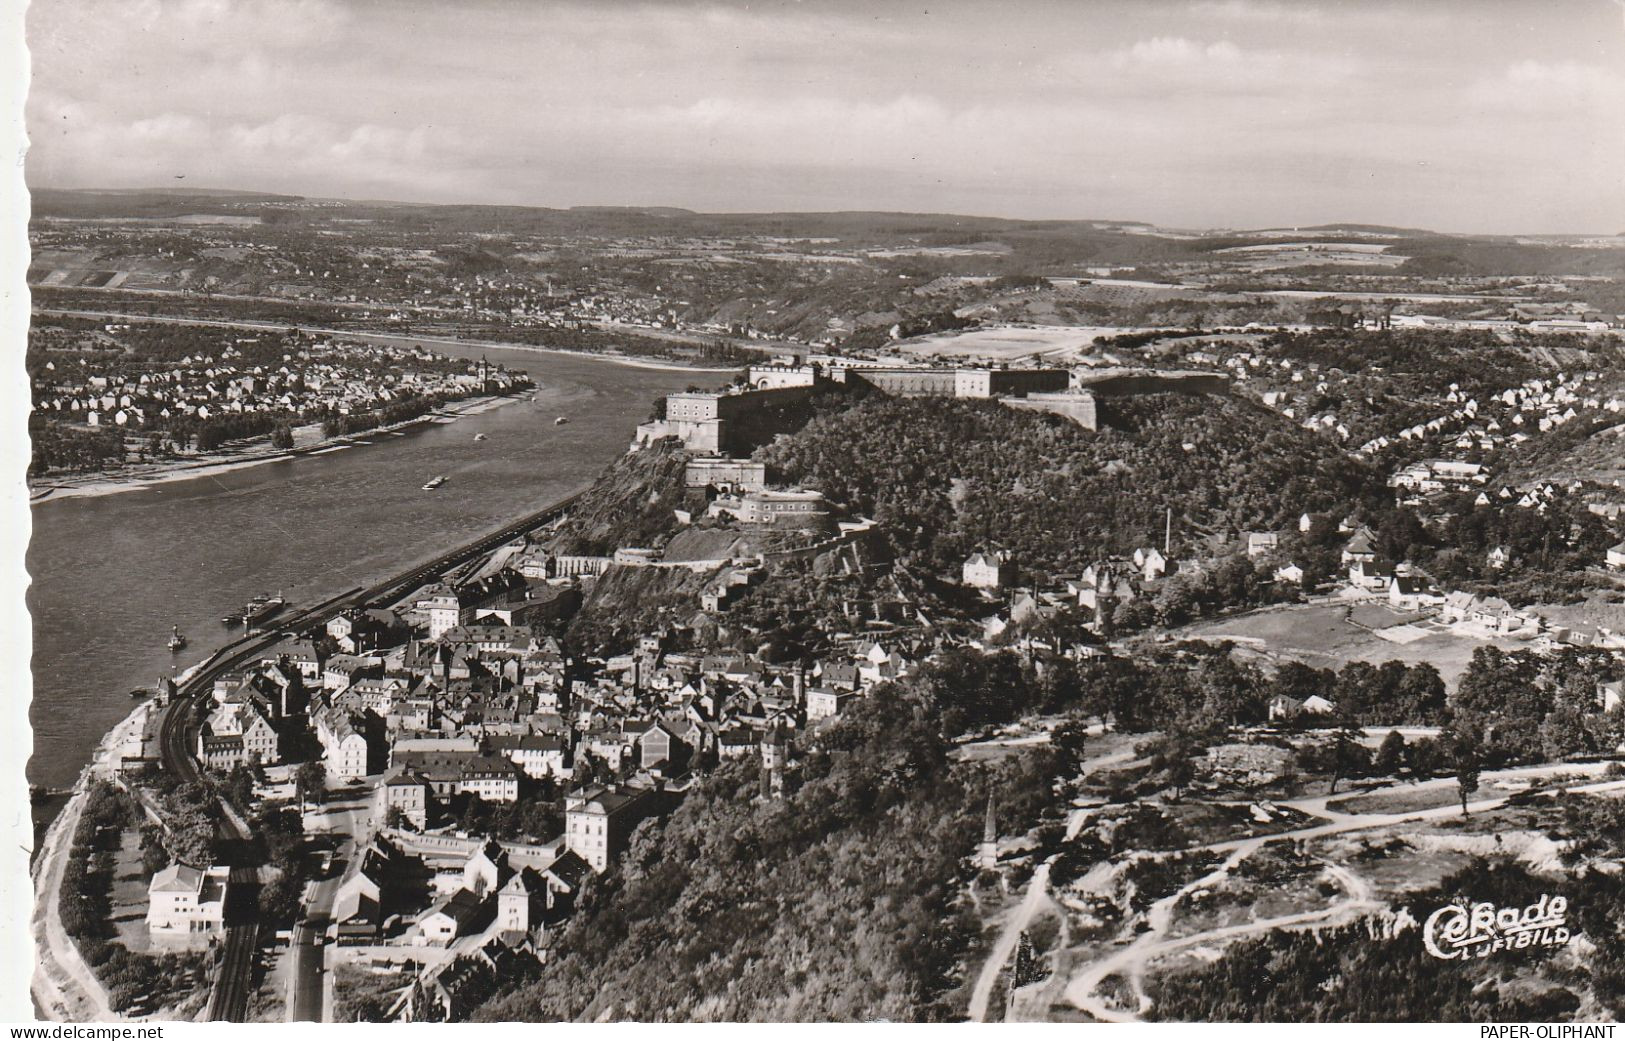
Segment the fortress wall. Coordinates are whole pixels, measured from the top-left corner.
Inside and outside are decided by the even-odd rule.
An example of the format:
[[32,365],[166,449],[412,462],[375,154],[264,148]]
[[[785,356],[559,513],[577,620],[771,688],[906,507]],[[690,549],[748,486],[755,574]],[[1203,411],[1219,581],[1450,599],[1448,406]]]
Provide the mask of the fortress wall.
[[1229,394],[1230,380],[1222,374],[1196,371],[1178,372],[1126,371],[1083,376],[1079,382],[1079,389],[1105,396],[1122,396],[1158,393],[1206,394]]
[[1094,394],[1087,392],[1035,394],[1024,397],[1007,397],[999,399],[1000,403],[1007,407],[1060,415],[1091,431],[1098,429],[1097,401]]

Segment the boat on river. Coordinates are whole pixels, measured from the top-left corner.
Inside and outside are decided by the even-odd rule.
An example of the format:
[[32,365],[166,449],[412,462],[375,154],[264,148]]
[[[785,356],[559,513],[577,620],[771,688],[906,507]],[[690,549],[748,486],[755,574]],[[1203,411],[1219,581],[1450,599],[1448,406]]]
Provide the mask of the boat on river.
[[447,479],[445,475],[437,475],[423,485],[422,490],[429,491],[435,490],[445,483]]
[[177,653],[186,646],[187,641],[185,636],[179,632],[178,626],[172,626],[172,634],[167,643],[169,650],[173,653]]
[[244,609],[242,617],[244,624],[252,626],[273,615],[284,607],[286,603],[285,599],[279,594],[273,598],[262,594],[251,599]]

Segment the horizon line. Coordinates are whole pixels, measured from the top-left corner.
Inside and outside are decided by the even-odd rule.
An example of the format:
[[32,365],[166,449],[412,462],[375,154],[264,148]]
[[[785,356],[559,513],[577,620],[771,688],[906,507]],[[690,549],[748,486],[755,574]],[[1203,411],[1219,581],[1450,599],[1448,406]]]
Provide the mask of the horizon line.
[[856,208],[764,210],[756,209],[712,210],[665,203],[579,203],[563,205],[477,201],[431,201],[316,194],[256,189],[170,185],[68,187],[29,184],[23,183],[30,197],[41,191],[94,194],[183,194],[187,192],[273,196],[306,201],[430,208],[470,207],[567,212],[583,210],[676,211],[697,216],[736,217],[856,215],[865,214],[922,217],[944,217],[1029,224],[1060,223],[1142,226],[1157,231],[1209,235],[1284,230],[1311,230],[1361,227],[1455,238],[1625,238],[1625,230],[1611,232],[1592,230],[1550,231],[1447,231],[1424,227],[1411,227],[1368,220],[1325,220],[1312,223],[1286,223],[1248,226],[1216,224],[1201,226],[1163,224],[1151,220],[1065,216],[1021,217],[936,210],[909,210]]

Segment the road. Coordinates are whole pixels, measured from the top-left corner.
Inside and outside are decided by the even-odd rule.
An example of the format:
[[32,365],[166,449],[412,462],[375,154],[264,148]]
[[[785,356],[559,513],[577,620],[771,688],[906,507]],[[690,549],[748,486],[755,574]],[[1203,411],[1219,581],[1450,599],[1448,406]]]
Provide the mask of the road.
[[[1237,864],[1268,842],[1303,841],[1375,828],[1443,819],[1462,813],[1458,803],[1426,809],[1392,814],[1325,814],[1332,817],[1327,823],[1276,834],[1217,842],[1188,848],[1230,854],[1218,868],[1150,906],[1146,919],[1149,929],[1128,945],[1080,968],[1065,987],[1067,1001],[1097,1020],[1108,1022],[1131,1022],[1150,1005],[1139,982],[1148,961],[1185,948],[1279,929],[1346,920],[1384,909],[1386,905],[1374,899],[1369,885],[1346,868],[1326,862],[1327,873],[1339,882],[1347,897],[1335,905],[1318,910],[1224,927],[1175,938],[1165,938],[1178,900],[1189,892],[1221,882]],[[1133,1013],[1110,1004],[1097,992],[1102,982],[1116,974],[1123,974],[1140,1000],[1140,1008]],[[1567,788],[1572,793],[1602,794],[1625,791],[1625,780],[1605,780]],[[1505,807],[1510,795],[1468,802],[1468,811],[1476,814]],[[1574,771],[1572,764],[1563,764],[1498,772],[1515,776]],[[1396,785],[1386,790],[1403,791],[1427,786]],[[1427,784],[1454,785],[1454,780],[1443,779]],[[1307,803],[1325,800],[1300,800]]]
[[[166,707],[160,725],[160,748],[164,768],[188,783],[201,777],[191,722],[194,705],[210,695],[215,677],[258,656],[281,640],[283,631],[298,631],[321,623],[350,605],[386,605],[433,577],[491,551],[521,535],[555,519],[579,499],[580,491],[422,564],[363,589],[350,590],[313,607],[279,620],[273,632],[248,636],[223,647],[192,672]],[[247,1014],[259,927],[250,921],[229,926],[208,1007],[207,1019],[241,1022]],[[247,827],[232,813],[222,814],[221,830],[234,840],[248,841]],[[317,973],[318,1007],[321,982]]]
[[292,973],[286,1017],[288,1022],[320,1022],[323,1018],[324,976],[324,958],[323,931],[307,921],[295,927],[290,947],[293,957]]
[[[1014,952],[1022,932],[1026,930],[1042,904],[1048,900],[1048,876],[1057,852],[1035,868],[1022,901],[1006,921],[980,972],[969,1003],[968,1017],[972,1023],[985,1021],[993,990],[1000,972]],[[1086,771],[1130,761],[1134,755],[1131,749],[1086,761],[1081,767]],[[1064,839],[1068,843],[1077,836],[1088,816],[1087,810],[1075,809],[1070,813]]]

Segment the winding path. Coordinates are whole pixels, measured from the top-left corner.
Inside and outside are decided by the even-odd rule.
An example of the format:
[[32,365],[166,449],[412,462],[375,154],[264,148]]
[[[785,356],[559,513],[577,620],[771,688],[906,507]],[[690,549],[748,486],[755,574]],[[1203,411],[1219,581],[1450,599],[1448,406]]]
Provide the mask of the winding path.
[[[1048,899],[1048,875],[1058,853],[1048,858],[1035,869],[1022,901],[1006,921],[980,972],[969,1003],[968,1016],[971,1022],[984,1022],[993,989],[999,974],[1014,952],[1021,934],[1028,926],[1041,905]],[[1130,749],[1084,762],[1085,770],[1133,760],[1134,754]],[[1087,809],[1073,809],[1069,817],[1064,841],[1074,840],[1087,818]]]
[[[1347,899],[1324,909],[1217,928],[1183,937],[1164,939],[1177,901],[1195,888],[1218,883],[1243,860],[1265,844],[1274,841],[1305,840],[1399,824],[1436,820],[1460,814],[1460,805],[1449,805],[1395,814],[1346,814],[1319,825],[1271,835],[1216,842],[1188,849],[1230,854],[1218,868],[1152,905],[1147,914],[1149,929],[1130,944],[1086,965],[1066,984],[1065,997],[1071,1004],[1099,1021],[1132,1022],[1150,1006],[1138,982],[1148,961],[1185,948],[1275,930],[1352,918],[1387,907],[1375,898],[1369,884],[1345,868],[1323,861],[1327,870],[1345,890]],[[1104,980],[1119,972],[1126,972],[1140,998],[1140,1008],[1133,1013],[1108,1004],[1097,991]],[[1570,792],[1592,794],[1625,791],[1625,780],[1605,780],[1568,788]],[[1548,766],[1506,771],[1495,776],[1526,776],[1555,772],[1573,772],[1572,766]],[[1468,811],[1476,813],[1502,808],[1511,795],[1468,802]],[[1428,784],[1454,784],[1448,780]]]

